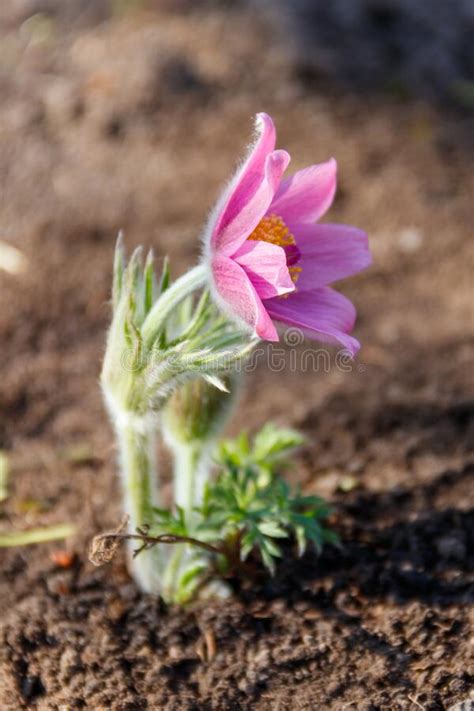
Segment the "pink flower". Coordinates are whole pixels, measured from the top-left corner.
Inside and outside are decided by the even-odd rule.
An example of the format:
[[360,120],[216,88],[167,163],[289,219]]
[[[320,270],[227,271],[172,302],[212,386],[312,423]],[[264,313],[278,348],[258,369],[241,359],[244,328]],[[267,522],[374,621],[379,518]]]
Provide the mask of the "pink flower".
[[208,226],[205,247],[205,261],[209,268],[212,291],[217,302],[229,316],[242,323],[263,340],[278,341],[278,335],[274,321],[300,328],[308,336],[322,341],[342,344],[353,356],[361,345],[349,334],[354,325],[356,313],[353,303],[327,285],[367,268],[371,260],[366,233],[353,227],[333,224],[315,224],[332,204],[336,188],[336,163],[334,159],[301,170],[286,179],[281,179],[291,159],[285,150],[275,150],[276,135],[273,121],[266,113],[257,114],[256,124],[257,136],[243,165],[237,172],[215,209]]

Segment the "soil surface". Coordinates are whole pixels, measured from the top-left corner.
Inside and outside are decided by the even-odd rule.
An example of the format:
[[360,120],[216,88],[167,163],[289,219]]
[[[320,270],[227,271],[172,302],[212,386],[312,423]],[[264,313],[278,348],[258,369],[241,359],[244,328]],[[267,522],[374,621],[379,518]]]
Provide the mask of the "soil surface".
[[[4,711],[23,709],[185,710],[440,711],[474,698],[472,655],[474,472],[472,221],[473,171],[468,115],[441,112],[421,102],[343,93],[298,76],[285,50],[285,44],[264,17],[234,6],[177,11],[187,3],[155,2],[153,11],[126,11],[118,1],[111,16],[106,3],[43,4],[22,1],[0,12],[2,39],[0,50],[0,240],[21,250],[23,269],[0,268],[1,331],[0,448],[7,452],[11,467],[8,499],[0,504],[1,532],[72,521],[78,534],[69,542],[0,550],[0,708]],[[323,494],[335,504],[334,523],[344,546],[296,561],[289,550],[275,578],[234,584],[234,597],[224,602],[201,602],[185,610],[171,610],[138,592],[119,557],[109,566],[95,570],[86,559],[91,536],[120,521],[120,499],[112,434],[102,405],[98,381],[108,319],[112,255],[117,229],[124,228],[129,249],[138,243],[154,246],[158,261],[169,252],[175,275],[192,264],[199,251],[198,235],[209,209],[248,141],[253,113],[270,111],[279,127],[279,143],[292,153],[294,169],[336,155],[339,163],[339,192],[328,221],[353,223],[369,231],[375,266],[341,287],[358,305],[357,335],[364,345],[355,364],[310,360],[307,345],[285,346],[286,367],[275,372],[263,358],[248,378],[247,392],[230,430],[255,429],[269,419],[300,428],[309,439],[288,477],[309,493]]]

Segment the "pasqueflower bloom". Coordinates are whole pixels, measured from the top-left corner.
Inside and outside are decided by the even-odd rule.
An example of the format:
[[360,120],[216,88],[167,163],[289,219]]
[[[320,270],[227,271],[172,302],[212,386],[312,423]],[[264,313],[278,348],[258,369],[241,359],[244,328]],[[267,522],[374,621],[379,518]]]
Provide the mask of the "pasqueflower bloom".
[[273,120],[262,112],[256,119],[256,138],[245,161],[228,186],[213,212],[206,231],[204,261],[208,268],[212,292],[217,302],[226,313],[263,339],[277,342],[278,336],[274,321],[299,328],[309,337],[325,342],[339,343],[354,356],[361,344],[349,334],[354,325],[356,313],[352,302],[327,285],[358,272],[368,266],[371,260],[366,233],[351,226],[332,224],[315,224],[331,205],[335,194],[337,165],[334,159],[301,170],[286,179],[282,179],[291,158],[285,150],[275,150],[276,135]]

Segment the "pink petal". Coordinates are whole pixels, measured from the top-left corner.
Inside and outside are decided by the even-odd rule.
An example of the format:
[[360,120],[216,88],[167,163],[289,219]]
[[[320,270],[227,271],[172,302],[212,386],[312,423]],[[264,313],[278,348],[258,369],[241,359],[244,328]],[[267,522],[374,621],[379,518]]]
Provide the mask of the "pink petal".
[[315,222],[328,210],[333,201],[336,189],[337,173],[337,163],[332,157],[329,161],[311,166],[298,172],[282,181],[270,208],[271,213],[282,217],[285,222]]
[[297,246],[301,254],[298,264],[301,269],[297,283],[297,288],[302,291],[315,289],[355,274],[369,266],[371,262],[371,256],[368,245],[368,239],[366,233],[356,228],[350,226],[333,224],[302,224],[289,227],[296,240]]
[[242,321],[256,333],[260,338],[271,341],[278,341],[278,335],[275,327],[252,283],[242,267],[230,258],[222,256],[215,256],[212,261],[211,267],[217,299],[225,312],[235,319]]
[[272,318],[289,325],[300,328],[310,338],[325,342],[342,344],[353,356],[358,352],[360,345],[356,339],[348,335],[354,326],[356,314],[355,307],[346,297],[328,287],[324,287],[311,291],[300,292],[298,290],[292,293],[286,298],[276,298],[265,301],[265,307]]
[[272,199],[290,160],[289,154],[282,150],[275,150],[266,157],[264,170],[259,184],[252,196],[246,196],[246,201],[242,200],[238,205],[239,209],[235,214],[231,222],[224,221],[216,232],[213,244],[214,252],[230,256],[235,253],[253,231],[267,211]]
[[295,287],[290,276],[287,265],[285,250],[277,245],[261,241],[253,241],[247,240],[233,257],[236,262],[242,266],[249,277],[258,294],[262,299],[269,298],[294,291]]
[[255,122],[256,138],[250,149],[248,157],[233,179],[230,192],[217,226],[218,230],[224,229],[228,224],[232,222],[251,196],[255,193],[263,177],[266,159],[275,150],[276,132],[274,124],[270,116],[264,113],[259,113],[256,117]]

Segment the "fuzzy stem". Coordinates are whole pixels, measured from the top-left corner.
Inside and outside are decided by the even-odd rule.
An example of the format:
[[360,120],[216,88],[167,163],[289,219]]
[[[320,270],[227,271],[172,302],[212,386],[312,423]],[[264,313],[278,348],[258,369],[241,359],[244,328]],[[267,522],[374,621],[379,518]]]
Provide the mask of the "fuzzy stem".
[[[174,458],[174,503],[184,509],[188,528],[193,531],[193,509],[201,503],[205,485],[210,475],[212,449],[215,442],[215,438],[187,441],[173,437],[168,430],[164,436]],[[163,596],[169,602],[182,602],[183,592],[180,588],[180,579],[189,567],[195,555],[195,550],[187,544],[183,543],[173,547],[169,554],[163,577]]]
[[184,509],[187,515],[190,516],[192,509],[201,503],[205,485],[208,480],[211,460],[211,452],[213,441],[193,440],[195,441],[175,441],[171,446],[174,458],[174,493],[175,503]]
[[[161,420],[164,439],[172,454],[174,462],[174,501],[184,512],[187,529],[192,537],[200,515],[193,510],[202,504],[205,487],[211,475],[212,455],[218,438],[229,416],[234,404],[240,378],[238,374],[234,373],[225,377],[225,385],[229,387],[229,392],[220,392],[212,384],[201,381],[187,384],[181,387],[167,404]],[[196,550],[185,544],[176,546],[169,556],[164,574],[163,593],[170,602],[181,602],[189,592],[180,583],[182,576],[196,565]]]
[[[131,414],[120,413],[115,419],[115,425],[119,446],[124,498],[124,508],[129,517],[129,533],[134,534],[138,528],[145,527],[153,522],[153,506],[158,506],[156,461],[155,450],[155,440],[153,424],[145,418],[140,418]],[[129,565],[130,571],[140,588],[146,593],[160,594],[162,560],[159,547],[142,550],[137,556],[133,557],[135,545],[131,539],[129,543]]]

